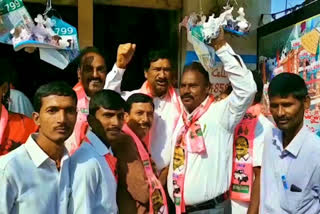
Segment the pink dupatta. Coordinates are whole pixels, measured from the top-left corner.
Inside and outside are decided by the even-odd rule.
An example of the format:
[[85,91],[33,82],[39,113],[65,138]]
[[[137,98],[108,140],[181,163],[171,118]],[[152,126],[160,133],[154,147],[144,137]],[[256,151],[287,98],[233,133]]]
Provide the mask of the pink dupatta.
[[[181,108],[182,104],[181,103],[178,95],[175,90],[171,85],[170,87],[169,85],[167,94],[165,98],[168,102],[173,103],[177,110],[179,114],[179,116],[182,111]],[[146,94],[147,95],[153,98],[153,94],[152,96],[150,85],[148,81],[145,81],[141,88],[140,89],[140,93]],[[145,140],[146,138],[145,142],[147,142],[147,147],[150,152],[151,150],[150,133],[146,136]],[[174,123],[174,128],[176,127],[179,117],[178,115],[175,119],[174,117],[175,122]]]
[[[144,170],[148,181],[149,187],[149,214],[157,214],[159,213],[164,214],[168,214],[168,209],[166,195],[164,190],[160,182],[156,176],[153,171],[149,153],[148,153],[140,140],[135,134],[128,126],[129,125],[125,124],[122,129],[125,133],[132,137],[137,147],[139,154],[144,166]],[[157,194],[157,198],[158,200],[160,195],[161,197],[163,202],[160,207],[154,207],[153,196],[153,195]]]
[[4,106],[3,104],[2,107],[0,121],[0,144],[1,144],[4,138],[4,133],[7,125],[8,119],[8,112]]
[[[184,187],[185,173],[187,166],[188,152],[192,153],[205,154],[206,150],[203,134],[200,124],[198,122],[199,118],[206,112],[214,101],[214,97],[210,94],[207,101],[204,106],[200,106],[196,109],[194,114],[191,118],[187,119],[187,114],[184,110],[183,116],[182,114],[184,125],[181,129],[178,136],[174,151],[173,172],[173,186],[174,190],[173,194],[176,210],[176,214],[180,214],[186,212],[185,206],[184,195]],[[174,160],[181,160],[177,162]]]

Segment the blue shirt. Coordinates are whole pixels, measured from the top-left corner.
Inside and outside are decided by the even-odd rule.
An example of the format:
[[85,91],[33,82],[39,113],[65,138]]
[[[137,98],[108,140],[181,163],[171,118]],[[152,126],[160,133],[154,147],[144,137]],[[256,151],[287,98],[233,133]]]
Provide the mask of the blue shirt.
[[70,158],[69,170],[70,176],[71,196],[68,203],[68,214],[116,214],[118,211],[116,200],[116,196],[117,184],[111,169],[106,161],[105,156],[107,154],[112,154],[111,149],[108,149],[98,137],[93,132],[89,131],[87,134],[88,139],[91,143],[83,142],[80,147]]
[[285,149],[283,148],[282,137],[282,132],[278,129],[273,129],[273,138],[265,144],[262,166],[260,209],[260,213],[265,214],[281,214],[285,213],[300,214],[304,213],[313,214],[320,213],[320,138],[309,130],[306,126],[304,126]]
[[0,157],[0,214],[64,214],[63,210],[66,206],[70,192],[70,188],[64,188],[69,179],[68,168],[69,157],[66,150],[61,162],[62,164],[59,172],[58,170],[55,161],[50,158],[39,146],[34,139],[38,136],[35,134],[30,135],[26,143],[8,154]]

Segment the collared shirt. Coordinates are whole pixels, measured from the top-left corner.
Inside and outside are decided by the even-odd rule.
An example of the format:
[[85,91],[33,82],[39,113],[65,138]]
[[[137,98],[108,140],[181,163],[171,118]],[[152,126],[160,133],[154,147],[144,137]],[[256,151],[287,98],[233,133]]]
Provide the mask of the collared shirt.
[[[233,89],[232,93],[224,100],[213,103],[205,113],[198,120],[202,130],[206,148],[206,154],[188,153],[187,158],[187,166],[185,175],[184,190],[184,197],[186,205],[193,205],[207,201],[216,197],[226,192],[229,188],[231,179],[233,135],[235,127],[242,118],[253,99],[256,90],[256,86],[251,73],[246,67],[239,56],[235,54],[229,45],[225,45],[216,52],[223,63]],[[173,156],[170,164],[167,184],[170,197],[173,199],[173,184],[172,180],[173,166]],[[181,129],[184,125],[182,117],[180,117],[172,139],[172,146],[174,147],[178,136]]]
[[106,161],[105,156],[107,154],[112,153],[94,133],[88,130],[87,137],[90,142],[83,142],[80,147],[70,158],[69,170],[70,176],[70,186],[72,190],[68,205],[68,214],[74,213],[75,214],[116,214],[118,210],[116,202],[116,194],[117,184],[111,169]]
[[60,173],[57,169],[55,161],[49,158],[49,157],[38,145],[35,140],[36,134],[30,135],[26,143],[10,153],[0,158],[0,214],[50,214],[64,213],[59,211],[67,202],[67,199],[70,191],[66,188],[62,188],[63,184],[68,178],[67,168],[68,162],[68,155],[66,151],[62,159]]
[[[169,165],[172,151],[171,150],[171,137],[173,133],[175,126],[175,122],[174,118],[178,118],[179,113],[174,103],[168,102],[165,96],[161,97],[154,97],[153,100],[155,108],[154,115],[154,121],[150,133],[152,133],[151,138],[151,155],[156,164],[158,171],[160,171]],[[114,90],[121,94],[124,99],[126,99],[131,95],[135,93],[139,93],[140,89],[132,91],[121,91],[120,87],[122,78],[125,70],[123,69],[116,68],[115,69],[116,65],[114,65],[113,71],[109,72],[106,78],[106,83],[105,88],[107,89]]]
[[303,127],[286,148],[283,148],[282,133],[279,129],[273,129],[273,136],[271,140],[265,144],[262,167],[261,187],[260,208],[260,213],[267,214],[282,214],[286,213],[303,214],[305,213],[312,214],[320,213],[320,142],[320,138],[309,130],[305,125]]

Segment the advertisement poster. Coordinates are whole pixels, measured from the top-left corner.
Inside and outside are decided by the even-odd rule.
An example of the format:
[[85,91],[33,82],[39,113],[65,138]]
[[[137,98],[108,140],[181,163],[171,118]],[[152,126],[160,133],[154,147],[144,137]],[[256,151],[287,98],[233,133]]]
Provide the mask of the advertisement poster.
[[320,104],[320,65],[319,50],[320,28],[320,15],[317,15],[276,32],[267,35],[260,38],[259,43],[259,64],[264,80],[267,84],[271,81],[273,77],[282,72],[291,72],[300,75],[305,81],[307,85],[309,94],[311,98],[311,106],[305,115],[305,124],[315,133],[320,136],[320,126],[319,122]]

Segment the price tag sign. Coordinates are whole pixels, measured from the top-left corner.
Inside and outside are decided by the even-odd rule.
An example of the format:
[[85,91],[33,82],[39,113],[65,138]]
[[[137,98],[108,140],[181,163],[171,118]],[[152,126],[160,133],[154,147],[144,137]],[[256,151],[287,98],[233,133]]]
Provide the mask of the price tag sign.
[[51,17],[52,21],[55,23],[53,29],[56,34],[60,36],[64,36],[77,35],[77,31],[76,28],[70,25],[62,20],[55,17]]
[[22,0],[0,0],[0,15],[3,15],[14,11],[24,7]]

